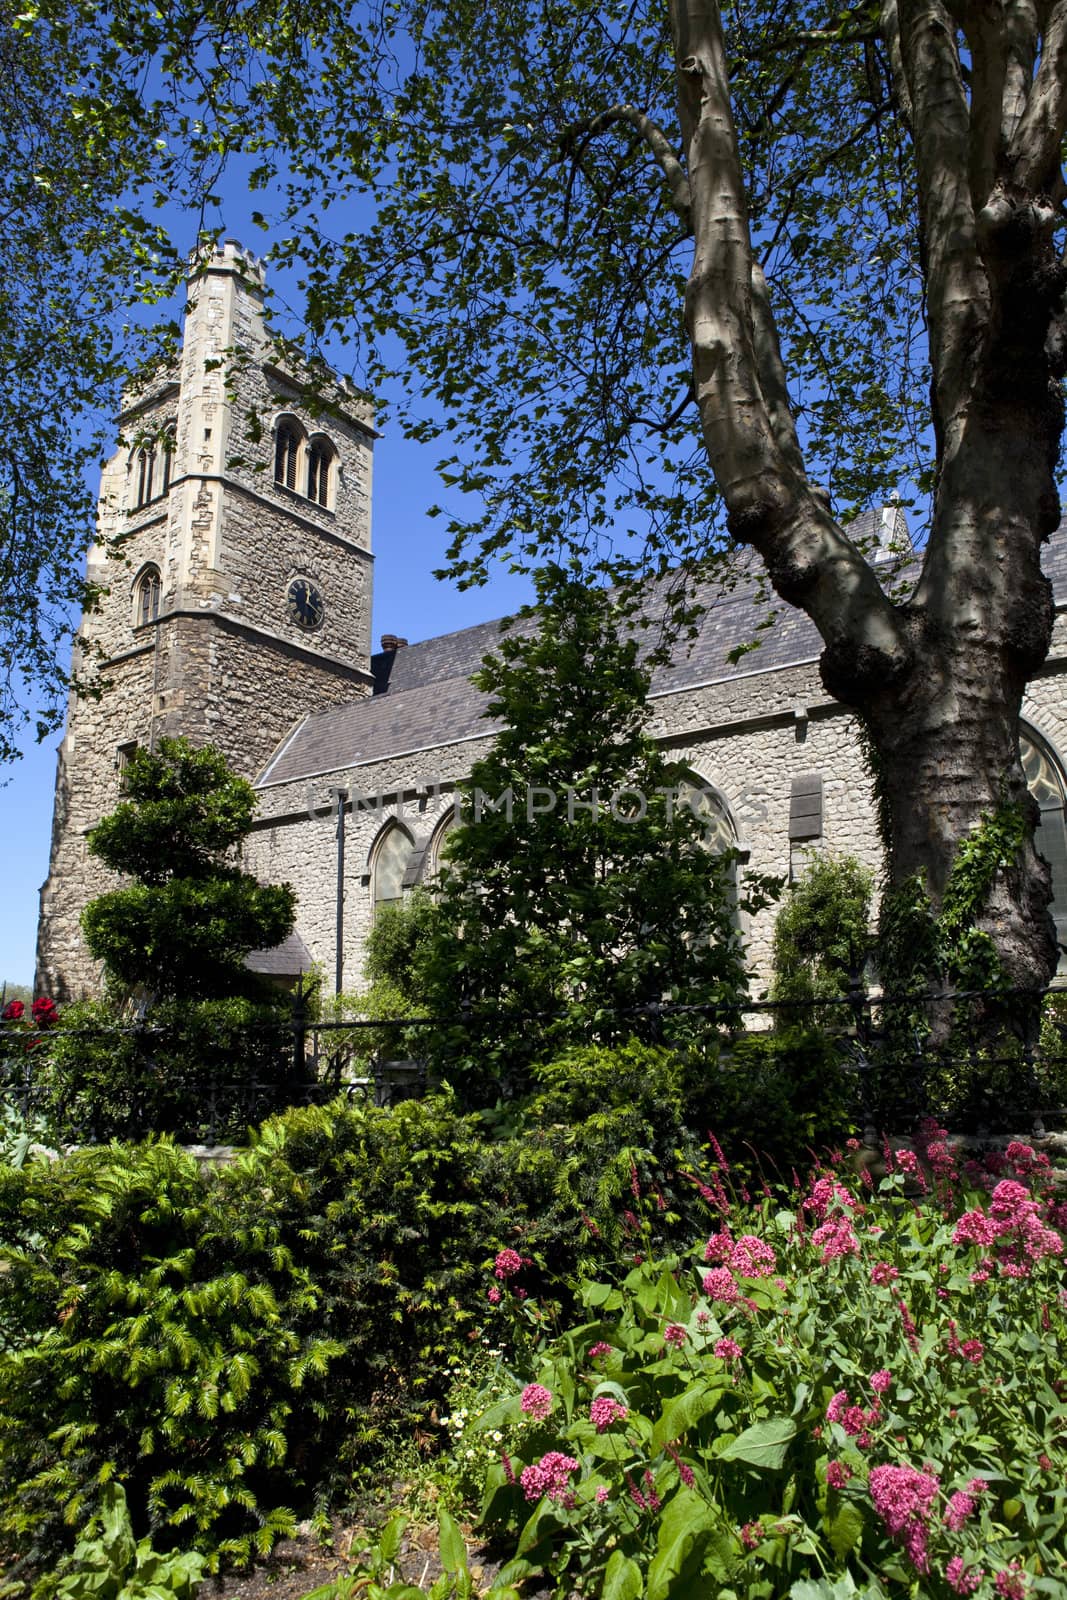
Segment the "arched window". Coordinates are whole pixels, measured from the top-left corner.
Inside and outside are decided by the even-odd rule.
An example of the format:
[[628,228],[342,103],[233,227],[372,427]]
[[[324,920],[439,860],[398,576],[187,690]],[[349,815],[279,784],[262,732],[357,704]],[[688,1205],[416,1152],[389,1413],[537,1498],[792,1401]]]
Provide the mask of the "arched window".
[[137,453],[137,485],[135,509],[138,509],[148,503],[153,497],[153,483],[155,468],[155,452],[151,449],[142,448]]
[[376,914],[382,906],[400,904],[404,896],[404,877],[414,852],[414,843],[406,829],[396,822],[390,822],[380,836],[373,853],[371,873],[373,910]]
[[[1019,738],[1020,759],[1029,790],[1040,808],[1040,818],[1035,833],[1035,847],[1048,864],[1051,872],[1053,897],[1050,909],[1056,926],[1057,939],[1062,947],[1067,946],[1067,824],[1065,820],[1065,792],[1062,774],[1050,751],[1031,729],[1021,727]],[[1065,959],[1061,949],[1060,966],[1064,967]]]
[[275,438],[276,442],[274,479],[277,484],[296,490],[298,481],[298,464],[303,441],[300,431],[292,421],[283,420],[278,423]]
[[308,464],[307,497],[325,508],[329,504],[330,470],[332,451],[328,443],[320,439],[313,439],[308,448]]
[[161,576],[158,568],[153,565],[145,568],[137,579],[134,588],[134,626],[141,626],[157,619],[159,611],[161,588]]
[[[737,833],[724,802],[715,790],[696,775],[681,781],[678,786],[677,804],[690,810],[703,828],[703,843],[711,853],[717,855],[737,848],[738,842]],[[727,890],[733,910],[732,915],[735,927],[739,927],[739,914],[737,904],[737,858],[730,862],[727,875]]]

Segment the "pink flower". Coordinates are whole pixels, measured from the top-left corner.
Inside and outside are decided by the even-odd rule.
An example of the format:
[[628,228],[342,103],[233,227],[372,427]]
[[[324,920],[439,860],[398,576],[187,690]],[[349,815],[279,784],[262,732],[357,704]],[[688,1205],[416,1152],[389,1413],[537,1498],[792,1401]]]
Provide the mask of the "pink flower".
[[1005,1179],[998,1183],[993,1192],[990,1205],[990,1214],[997,1222],[1010,1225],[1017,1221],[1020,1214],[1024,1214],[1036,1205],[1025,1186],[1013,1180]]
[[886,1465],[872,1468],[868,1481],[872,1500],[890,1535],[902,1543],[906,1553],[918,1572],[925,1572],[930,1569],[926,1545],[927,1535],[926,1525],[932,1505],[938,1494],[940,1485],[937,1477],[907,1466],[901,1467]]
[[901,1315],[905,1336],[913,1351],[917,1351],[919,1347],[919,1341],[916,1327],[905,1301],[900,1300],[897,1305]]
[[520,1478],[526,1501],[536,1501],[547,1495],[551,1501],[564,1502],[570,1492],[569,1474],[579,1470],[578,1461],[557,1451],[552,1451],[545,1454],[539,1463],[528,1466],[521,1473]]
[[669,1347],[679,1348],[684,1345],[688,1337],[686,1329],[681,1324],[667,1324],[664,1334],[664,1342]]
[[525,1386],[520,1397],[520,1408],[522,1412],[539,1421],[545,1420],[551,1412],[553,1401],[551,1392],[542,1384],[534,1383]]
[[984,1347],[980,1340],[970,1339],[963,1342],[960,1348],[960,1352],[967,1361],[973,1364],[979,1364],[984,1358]]
[[954,1532],[958,1532],[970,1517],[976,1508],[977,1502],[972,1495],[964,1491],[956,1491],[949,1499],[943,1519],[947,1527]]
[[495,1258],[494,1269],[495,1276],[502,1281],[518,1273],[522,1267],[522,1259],[513,1248],[505,1248],[499,1252]]
[[844,1256],[860,1254],[860,1245],[852,1227],[851,1220],[846,1217],[835,1217],[821,1224],[812,1234],[812,1245],[822,1250],[822,1260],[824,1264]]
[[598,1434],[602,1434],[616,1421],[624,1420],[628,1414],[628,1408],[609,1396],[601,1396],[594,1399],[590,1406],[590,1419],[595,1426]]
[[728,1261],[733,1245],[728,1229],[722,1229],[717,1233],[710,1236],[705,1246],[704,1253],[704,1262],[717,1261],[721,1262]]
[[729,1251],[728,1264],[733,1271],[743,1277],[754,1278],[771,1277],[776,1270],[776,1258],[773,1248],[753,1235],[742,1235]]
[[598,1504],[606,1502],[610,1497],[609,1491],[607,1487],[601,1485],[596,1488],[595,1495],[595,1499]]
[[714,1345],[714,1353],[716,1357],[724,1361],[730,1361],[739,1360],[742,1355],[741,1347],[731,1338],[722,1338]]
[[803,1208],[812,1211],[820,1221],[824,1220],[831,1205],[836,1203],[854,1211],[856,1203],[847,1190],[839,1183],[828,1177],[821,1177],[813,1184],[810,1194],[803,1202]]
[[1024,1600],[1026,1593],[1026,1579],[1024,1571],[1018,1563],[1012,1562],[1008,1568],[1001,1571],[997,1574],[994,1585],[998,1594],[1008,1600]]
[[978,1588],[985,1573],[979,1568],[965,1568],[962,1557],[956,1556],[949,1560],[945,1569],[946,1582],[953,1591],[964,1596],[969,1596]]
[[845,1463],[834,1460],[828,1463],[826,1470],[826,1484],[831,1488],[840,1490],[844,1488],[852,1475],[851,1471]]
[[877,1286],[888,1286],[899,1277],[898,1269],[888,1263],[878,1261],[871,1269],[871,1281]]
[[[1032,1147],[1019,1141],[1011,1141],[1007,1147],[1005,1154],[1006,1160],[1020,1172],[1028,1176],[1034,1169],[1036,1165],[1042,1164],[1042,1158],[1036,1156]],[[1048,1158],[1045,1156],[1043,1164],[1048,1164]]]
[[680,1479],[683,1484],[689,1487],[693,1486],[695,1479],[692,1468],[681,1458],[676,1448],[673,1444],[668,1443],[665,1447],[677,1467]]
[[499,1304],[501,1297],[501,1290],[494,1286],[488,1290],[487,1297],[491,1304]]
[[658,1512],[661,1507],[661,1502],[655,1488],[655,1482],[651,1471],[646,1469],[643,1475],[648,1508],[654,1513]]
[[993,1243],[997,1236],[998,1230],[982,1210],[976,1209],[963,1213],[957,1222],[953,1234],[953,1243],[958,1245],[970,1243],[985,1247]]
[[869,1380],[872,1388],[879,1394],[885,1393],[892,1384],[892,1374],[886,1369],[879,1369],[872,1374]]
[[596,1359],[611,1352],[613,1348],[607,1341],[598,1341],[590,1347],[588,1354],[590,1359]]
[[729,1304],[738,1302],[740,1298],[739,1290],[728,1268],[720,1267],[705,1274],[702,1283],[704,1293],[711,1299]]
[[758,1522],[748,1522],[739,1529],[741,1541],[746,1550],[754,1550],[762,1540],[762,1525]]

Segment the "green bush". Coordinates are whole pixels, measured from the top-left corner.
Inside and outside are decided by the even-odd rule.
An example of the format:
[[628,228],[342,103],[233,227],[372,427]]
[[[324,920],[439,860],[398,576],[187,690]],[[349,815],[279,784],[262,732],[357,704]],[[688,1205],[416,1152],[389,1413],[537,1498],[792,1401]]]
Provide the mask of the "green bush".
[[[807,1008],[815,1001],[846,994],[851,972],[864,966],[871,944],[870,919],[874,874],[851,855],[837,856],[809,851],[807,864],[800,878],[790,888],[776,918],[773,940],[771,998],[776,1001],[796,1003],[783,1010],[782,1025],[789,1028],[808,1025],[814,1020]],[[827,1008],[822,1015],[832,1026],[836,1012]]]
[[82,1002],[66,1009],[61,1025],[44,1040],[34,1059],[33,1102],[60,1140],[83,1143],[167,1133],[187,1142],[243,1140],[249,1127],[288,1102],[287,1086],[294,1078],[293,1038],[284,1001],[268,1004],[243,999],[192,1002],[166,1001],[152,1007],[143,1020],[109,1002]]
[[[177,1535],[213,1559],[264,1550],[301,1513],[323,1503],[400,1437],[433,1449],[453,1373],[488,1340],[519,1360],[557,1316],[573,1314],[576,1282],[617,1259],[676,1249],[701,1217],[698,1141],[685,1124],[698,1066],[668,1051],[633,1042],[619,1048],[574,1050],[539,1068],[537,1094],[503,1113],[463,1114],[449,1091],[384,1109],[345,1101],[291,1110],[268,1120],[231,1166],[205,1178],[189,1157],[166,1142],[85,1150],[55,1163],[0,1174],[0,1346],[0,1541],[42,1563],[97,1506],[105,1480],[124,1483],[135,1528],[163,1546]],[[774,1080],[798,1065],[775,1040]],[[738,1082],[759,1083],[751,1062]]]
[[855,1076],[845,1067],[838,1043],[824,1033],[796,1028],[781,1032],[751,1034],[735,1040],[705,1075],[692,1078],[687,1107],[688,1119],[698,1127],[712,1129],[721,1145],[734,1152],[742,1168],[756,1161],[770,1182],[778,1175],[789,1180],[793,1167],[803,1173],[817,1155],[840,1144],[854,1128],[859,1092]]
[[[284,1249],[263,1203],[240,1224],[214,1181],[202,1178],[194,1160],[166,1143],[85,1151],[53,1164],[0,1171],[0,1329],[7,1346],[0,1354],[0,1539],[45,1565],[73,1527],[98,1508],[103,1483],[116,1478],[126,1487],[136,1528],[178,1529],[197,1548],[239,1556],[266,1549],[294,1520],[285,1508],[309,1481],[298,1447],[330,1414],[325,1378],[344,1347],[314,1332],[319,1291],[306,1270]],[[304,1307],[304,1326],[297,1330],[291,1308]]]

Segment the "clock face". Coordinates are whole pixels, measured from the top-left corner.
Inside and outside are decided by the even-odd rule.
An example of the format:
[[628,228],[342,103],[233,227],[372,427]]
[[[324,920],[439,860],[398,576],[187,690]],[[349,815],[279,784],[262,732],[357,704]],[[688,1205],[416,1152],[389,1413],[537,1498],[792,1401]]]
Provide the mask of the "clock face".
[[296,578],[289,586],[287,597],[287,607],[289,618],[299,626],[307,630],[318,628],[322,623],[324,615],[324,605],[320,594],[313,584],[306,578]]

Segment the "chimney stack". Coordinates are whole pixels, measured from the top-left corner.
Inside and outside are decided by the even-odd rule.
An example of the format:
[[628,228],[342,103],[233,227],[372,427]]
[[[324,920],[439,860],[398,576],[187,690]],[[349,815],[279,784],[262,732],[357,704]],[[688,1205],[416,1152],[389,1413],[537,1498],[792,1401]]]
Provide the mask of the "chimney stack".
[[386,634],[381,637],[380,643],[382,652],[393,652],[408,645],[408,640],[393,634]]

